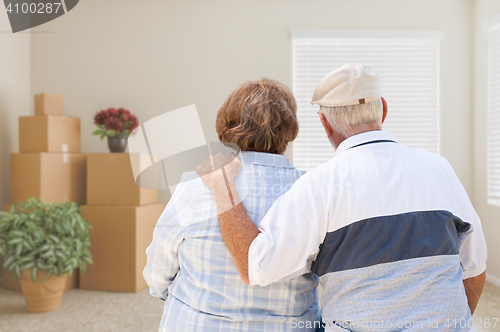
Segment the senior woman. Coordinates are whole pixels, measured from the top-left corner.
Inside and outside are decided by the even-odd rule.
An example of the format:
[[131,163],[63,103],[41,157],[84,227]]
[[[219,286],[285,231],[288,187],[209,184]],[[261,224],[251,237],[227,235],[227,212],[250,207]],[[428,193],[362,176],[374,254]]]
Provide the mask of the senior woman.
[[[244,331],[314,331],[320,324],[320,313],[317,303],[317,292],[318,278],[312,274],[301,275],[263,287],[246,285],[241,279],[221,236],[215,202],[211,192],[194,171],[183,175],[185,181],[181,181],[155,227],[153,239],[147,250],[147,264],[142,274],[149,285],[151,295],[166,301],[159,330],[163,332]],[[216,128],[220,142],[237,144],[241,150],[239,157],[243,165],[240,175],[247,179],[236,186],[246,193],[243,203],[249,215],[257,225],[278,197],[285,193],[304,172],[295,169],[284,155],[288,143],[296,138],[298,131],[295,100],[290,90],[286,85],[267,79],[245,82],[231,93],[218,112],[216,122]]]

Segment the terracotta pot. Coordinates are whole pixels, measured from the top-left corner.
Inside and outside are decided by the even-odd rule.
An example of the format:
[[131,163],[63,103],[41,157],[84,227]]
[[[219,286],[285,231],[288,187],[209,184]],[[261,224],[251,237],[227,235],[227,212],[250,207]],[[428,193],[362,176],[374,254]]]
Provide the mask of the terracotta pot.
[[56,310],[59,308],[66,282],[68,274],[57,276],[52,274],[42,283],[39,282],[46,276],[45,271],[39,271],[35,284],[31,278],[31,273],[30,269],[25,269],[21,271],[21,286],[26,304],[26,308],[28,312],[35,313],[47,312]]
[[110,152],[117,152],[121,153],[125,151],[127,144],[127,138],[125,137],[115,136],[111,137],[109,136],[107,137],[108,141],[108,145]]

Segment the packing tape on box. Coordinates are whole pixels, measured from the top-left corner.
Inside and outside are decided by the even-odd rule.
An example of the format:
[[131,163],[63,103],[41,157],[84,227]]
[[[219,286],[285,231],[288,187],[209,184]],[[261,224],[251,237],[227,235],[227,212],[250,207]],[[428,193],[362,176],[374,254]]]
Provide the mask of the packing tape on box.
[[63,163],[68,163],[69,161],[69,154],[67,153],[63,153]]
[[62,145],[62,152],[68,152],[68,144],[64,143]]

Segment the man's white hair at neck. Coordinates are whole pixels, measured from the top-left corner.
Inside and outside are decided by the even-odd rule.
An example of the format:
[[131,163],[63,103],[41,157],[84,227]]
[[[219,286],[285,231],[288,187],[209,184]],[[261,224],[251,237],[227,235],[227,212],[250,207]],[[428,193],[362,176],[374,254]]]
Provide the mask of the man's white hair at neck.
[[326,119],[333,129],[337,131],[345,139],[365,131],[381,129],[382,125],[383,107],[381,99],[378,100],[370,103],[345,106],[329,107],[320,106],[320,112],[323,113]]

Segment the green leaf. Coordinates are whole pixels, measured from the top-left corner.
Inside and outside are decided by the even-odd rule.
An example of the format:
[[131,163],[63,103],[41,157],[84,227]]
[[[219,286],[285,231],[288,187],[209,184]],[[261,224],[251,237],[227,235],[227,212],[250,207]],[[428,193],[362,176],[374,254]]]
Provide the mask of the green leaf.
[[104,133],[101,133],[100,139],[102,140],[105,136],[106,138],[106,132],[102,132]]
[[10,240],[7,242],[9,245],[18,244],[16,243],[21,243],[23,240],[23,238],[15,238]]
[[54,255],[54,254],[52,250],[50,250],[46,252],[39,257],[42,257],[44,258],[49,257]]
[[3,265],[4,268],[8,268],[8,267],[14,260],[14,256],[8,256]]
[[43,246],[39,248],[39,252],[43,252],[48,250],[50,249],[50,245],[48,244],[47,244],[43,245]]
[[47,270],[47,265],[46,265],[41,261],[37,261],[36,266],[41,269],[43,270]]
[[33,228],[37,226],[37,224],[35,222],[31,221],[27,221],[26,224],[29,228]]
[[24,235],[25,234],[21,231],[17,230],[14,230],[10,231],[8,235],[10,236],[8,237],[23,237]]
[[55,225],[55,228],[58,234],[64,233],[63,232],[63,231],[59,224],[57,223],[53,224]]
[[36,281],[38,274],[38,269],[37,267],[33,267],[31,270],[31,278],[33,282],[37,282]]
[[36,229],[33,234],[35,238],[35,240],[39,242],[42,241],[43,237],[40,230],[38,229]]
[[[32,247],[33,249],[36,245],[31,234],[28,234],[27,236],[27,240],[28,242]],[[33,250],[32,248],[31,250]]]
[[29,241],[25,240],[21,243],[29,250],[31,250],[34,248],[27,242]]
[[22,270],[23,269],[29,269],[35,266],[35,263],[33,262],[27,262],[29,263],[22,264],[20,269]]
[[21,278],[20,274],[20,270],[18,265],[15,265],[14,268],[14,274],[19,278]]
[[[53,235],[48,235],[48,239],[49,238],[56,243],[59,243],[60,242],[59,238]],[[57,227],[59,225],[56,225],[56,229]]]
[[34,259],[33,258],[32,256],[26,256],[22,258],[17,262],[19,263],[23,263],[27,262]]
[[19,257],[21,254],[23,247],[23,243],[18,243],[16,247],[15,253],[15,257]]
[[100,124],[96,124],[97,127],[101,129],[105,129],[104,125]]
[[52,271],[46,271],[45,269],[46,275],[41,281],[41,283],[45,282],[47,279],[52,273]]
[[100,135],[102,132],[102,130],[98,129],[96,130],[91,134],[94,135]]
[[107,131],[107,136],[116,136],[116,134],[117,134],[115,130],[112,129]]
[[74,227],[76,222],[76,218],[75,215],[71,215],[71,223],[70,225],[72,229]]

